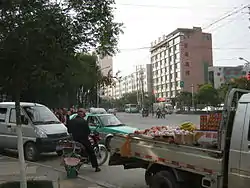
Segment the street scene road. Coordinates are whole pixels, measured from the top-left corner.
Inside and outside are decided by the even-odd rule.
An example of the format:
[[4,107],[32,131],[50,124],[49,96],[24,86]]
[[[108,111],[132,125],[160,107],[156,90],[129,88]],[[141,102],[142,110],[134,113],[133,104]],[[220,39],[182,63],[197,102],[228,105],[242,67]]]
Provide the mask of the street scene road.
[[158,119],[154,117],[152,117],[151,113],[148,117],[144,117],[144,118],[139,114],[135,113],[135,114],[124,113],[120,113],[116,115],[119,119],[127,125],[135,127],[141,129],[149,128],[153,126],[163,125],[167,125],[174,126],[179,125],[184,122],[187,121],[189,121],[197,125],[199,125],[200,117],[199,115],[174,114],[170,115],[166,115],[166,119]]
[[[81,169],[80,175],[88,178],[95,181],[107,183],[113,185],[114,187],[131,188],[146,188],[144,177],[144,169],[138,169],[124,170],[122,166],[108,166],[108,162],[102,166],[102,171],[96,174],[93,169],[89,166],[83,166]],[[149,128],[153,126],[168,125],[177,125],[181,123],[186,121],[190,121],[195,124],[199,124],[199,115],[187,115],[177,114],[167,115],[165,119],[158,119],[154,118],[150,115],[151,116],[145,118],[141,117],[141,114],[118,113],[117,116],[122,122],[128,125],[142,129]],[[44,165],[63,170],[63,168],[60,164],[61,160],[53,153],[49,154],[45,154],[39,162]],[[8,154],[12,156],[14,155]]]
[[[122,166],[118,166],[110,167],[107,162],[102,168],[102,171],[96,174],[90,166],[82,167],[80,174],[94,180],[105,182],[118,187],[127,188],[146,188],[144,177],[144,169],[140,169],[124,170]],[[150,116],[146,118],[142,118],[140,114],[136,114],[118,113],[117,115],[120,120],[124,123],[137,128],[142,129],[160,125],[177,125],[185,121],[190,121],[196,124],[200,123],[199,122],[199,115],[190,115],[174,114],[166,116],[166,119],[157,119]],[[53,154],[52,156],[46,156],[43,161],[41,161],[42,164],[55,167],[56,168],[60,168],[60,161],[57,156],[56,158]]]

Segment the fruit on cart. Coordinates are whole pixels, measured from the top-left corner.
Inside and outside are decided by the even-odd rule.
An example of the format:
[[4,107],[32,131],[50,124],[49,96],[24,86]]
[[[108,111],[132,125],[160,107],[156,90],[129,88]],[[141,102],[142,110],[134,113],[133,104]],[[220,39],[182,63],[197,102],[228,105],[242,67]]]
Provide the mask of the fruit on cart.
[[180,127],[181,130],[191,131],[191,132],[195,130],[196,128],[194,124],[190,122],[185,122],[181,124]]

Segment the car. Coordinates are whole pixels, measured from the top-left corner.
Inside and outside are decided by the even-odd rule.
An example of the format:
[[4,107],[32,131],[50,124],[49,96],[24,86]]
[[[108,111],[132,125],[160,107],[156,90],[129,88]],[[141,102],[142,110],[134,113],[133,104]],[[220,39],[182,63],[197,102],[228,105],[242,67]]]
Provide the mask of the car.
[[91,130],[99,132],[102,139],[101,142],[108,148],[106,149],[110,149],[110,144],[109,146],[110,140],[113,136],[114,133],[126,134],[135,133],[133,132],[139,129],[132,127],[131,127],[124,124],[113,114],[97,114],[88,113],[85,117]]
[[89,113],[94,114],[107,114],[107,111],[103,108],[96,108],[92,107],[89,109]]
[[108,113],[116,115],[117,110],[114,108],[110,109],[108,109]]

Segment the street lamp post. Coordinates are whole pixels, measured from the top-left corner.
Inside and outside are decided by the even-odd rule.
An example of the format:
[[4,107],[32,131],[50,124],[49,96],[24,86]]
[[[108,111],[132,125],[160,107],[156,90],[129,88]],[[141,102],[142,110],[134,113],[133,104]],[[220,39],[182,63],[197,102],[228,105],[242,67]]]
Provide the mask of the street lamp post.
[[[244,69],[246,72],[247,79],[248,81],[248,76],[247,76],[250,72],[250,61],[245,59],[246,58],[240,57],[239,56],[239,60],[247,62],[244,64]],[[246,82],[245,87],[248,88],[248,82]]]
[[250,61],[245,59],[246,58],[240,57],[239,56],[239,60],[247,62],[244,64],[244,68],[246,72],[250,71]]

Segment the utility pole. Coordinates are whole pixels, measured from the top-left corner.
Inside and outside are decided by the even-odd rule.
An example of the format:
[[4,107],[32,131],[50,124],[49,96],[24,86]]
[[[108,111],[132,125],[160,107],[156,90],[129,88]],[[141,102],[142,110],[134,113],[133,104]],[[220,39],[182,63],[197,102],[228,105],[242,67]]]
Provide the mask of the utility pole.
[[139,104],[139,82],[138,84],[139,81],[138,68],[136,64],[136,83],[137,97],[137,104]]
[[143,107],[144,101],[144,77],[143,79],[144,75],[144,72],[142,67],[140,67],[140,71],[139,72],[140,76],[141,90],[141,104]]
[[194,85],[193,84],[191,85],[192,91],[192,107],[194,111]]

